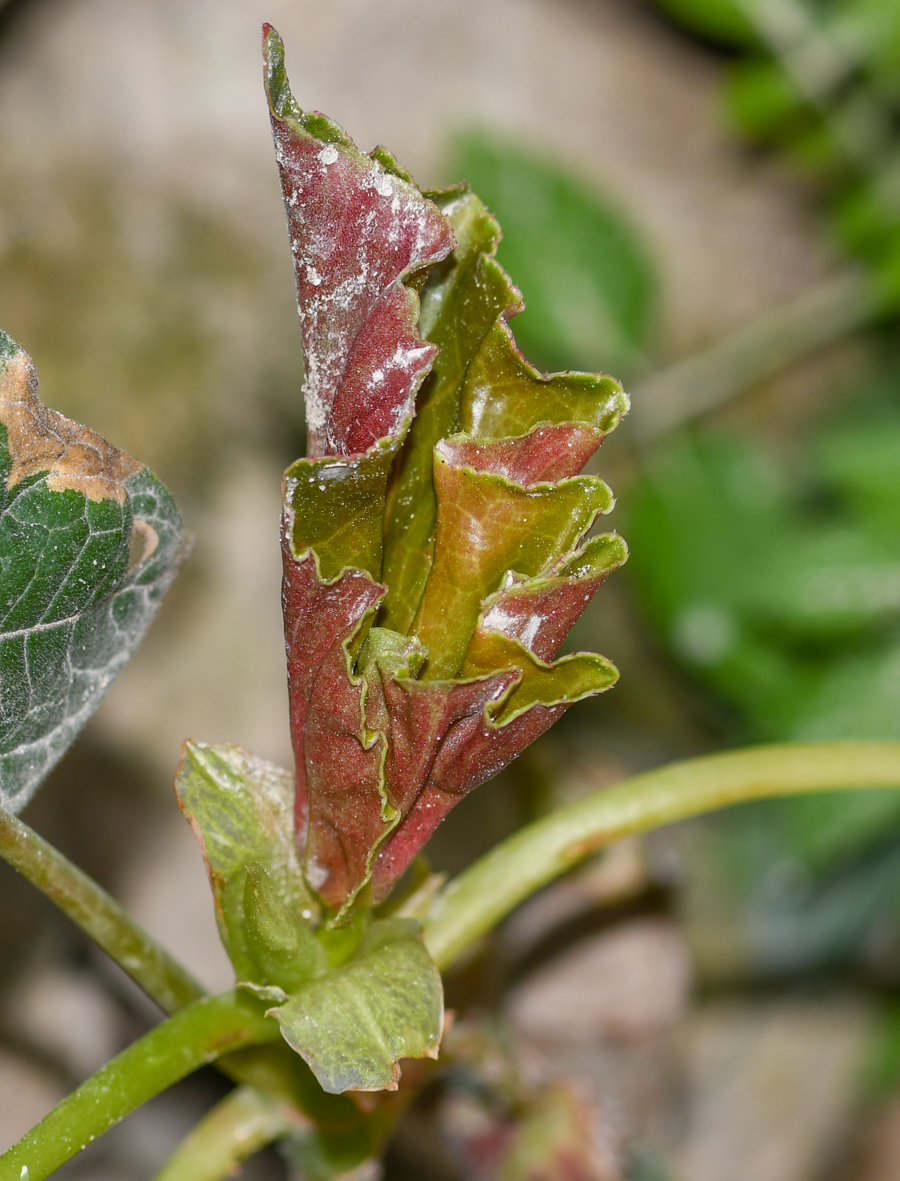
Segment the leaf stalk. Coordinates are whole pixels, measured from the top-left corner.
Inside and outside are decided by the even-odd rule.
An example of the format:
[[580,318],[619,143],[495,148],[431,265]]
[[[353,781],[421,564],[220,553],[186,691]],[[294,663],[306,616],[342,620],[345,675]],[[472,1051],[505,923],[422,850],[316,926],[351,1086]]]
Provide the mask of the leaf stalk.
[[900,742],[833,742],[813,744],[778,744],[716,754],[671,764],[633,777],[557,811],[514,834],[449,883],[435,899],[425,924],[425,943],[440,969],[446,968],[526,898],[594,852],[618,839],[718,809],[755,800],[807,793],[877,787],[900,788]]
[[151,998],[169,1015],[205,995],[205,991],[187,970],[175,960],[101,887],[19,818],[0,807],[0,856],[26,878],[120,965]]
[[254,1088],[242,1086],[226,1095],[189,1134],[156,1177],[154,1181],[219,1181],[232,1175],[242,1163],[257,1152],[278,1140],[297,1132],[303,1125],[286,1113],[283,1107]]
[[279,1036],[278,1024],[263,1014],[263,1007],[243,994],[229,992],[194,1002],[132,1044],[72,1093],[0,1157],[0,1181],[42,1181],[133,1110],[195,1070],[227,1052],[273,1040]]

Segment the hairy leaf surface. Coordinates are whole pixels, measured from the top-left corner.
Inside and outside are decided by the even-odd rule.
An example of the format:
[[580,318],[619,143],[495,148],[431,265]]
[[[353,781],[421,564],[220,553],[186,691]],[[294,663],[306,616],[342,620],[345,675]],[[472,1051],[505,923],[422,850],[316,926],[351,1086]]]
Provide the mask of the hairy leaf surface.
[[178,510],[168,492],[145,467],[92,432],[42,405],[37,396],[37,379],[29,357],[7,336],[0,331],[0,687],[0,805],[15,811],[21,809],[76,736],[136,648],[188,548]]
[[276,31],[265,27],[266,87],[293,251],[306,368],[305,393],[310,456],[359,454],[384,437],[398,434],[413,413],[415,393],[432,364],[437,348],[424,342],[416,330],[419,298],[404,282],[414,271],[444,258],[455,244],[449,221],[379,154],[376,158],[358,151],[338,127],[320,115],[303,113],[292,98],[284,68],[283,45]]

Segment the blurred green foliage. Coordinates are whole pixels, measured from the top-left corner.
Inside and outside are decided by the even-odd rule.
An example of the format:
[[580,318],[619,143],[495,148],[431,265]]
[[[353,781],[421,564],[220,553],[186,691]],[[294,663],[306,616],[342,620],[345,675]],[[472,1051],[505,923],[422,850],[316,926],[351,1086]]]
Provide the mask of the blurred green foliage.
[[632,563],[656,621],[685,665],[737,708],[752,738],[884,737],[900,733],[900,711],[885,703],[880,691],[887,669],[900,653],[900,410],[886,404],[854,424],[825,429],[797,463],[778,464],[767,450],[741,439],[702,430],[673,440],[651,458],[631,503],[629,533],[635,554]]
[[[632,550],[630,573],[658,634],[682,670],[690,709],[698,707],[725,742],[900,737],[900,390],[888,380],[867,399],[847,400],[847,413],[779,462],[764,445],[703,429],[672,439],[647,458],[618,523]],[[723,818],[702,853],[708,873],[730,894],[725,921],[740,929],[744,970],[782,972],[865,956],[884,933],[900,932],[900,799],[892,793],[866,792],[755,806]],[[655,276],[635,230],[584,183],[541,158],[480,132],[457,139],[453,174],[466,177],[505,226],[500,258],[521,280],[529,308],[514,324],[519,343],[547,369],[570,363],[633,373],[646,354],[655,301]],[[741,0],[664,0],[671,14],[738,51],[730,69],[729,102],[745,133],[783,148],[794,159],[818,142],[833,134],[831,115],[794,101],[792,76],[765,37],[783,0],[750,6]],[[833,32],[838,10],[885,32],[876,2],[792,4],[789,11]],[[861,174],[834,160],[813,170],[840,208]],[[885,35],[857,79],[867,87],[889,44]],[[890,244],[882,238],[877,253],[881,268],[890,267]],[[812,33],[794,22],[795,46]],[[877,100],[889,110],[883,86]]]
[[[671,438],[641,460],[635,484],[623,498],[618,525],[631,546],[630,578],[663,645],[680,670],[686,712],[702,714],[723,743],[854,738],[900,738],[900,379],[888,375],[843,400],[843,411],[806,441],[784,440],[778,458],[770,445],[703,428]],[[821,198],[831,239],[869,267],[889,315],[900,311],[900,0],[656,0],[672,19],[728,52],[722,101],[731,125],[744,141],[775,154]],[[702,971],[760,975],[802,972],[834,965],[868,965],[880,983],[900,980],[900,796],[872,791],[747,806],[692,829],[681,900]],[[642,242],[621,215],[580,181],[540,158],[478,132],[457,140],[453,175],[467,178],[505,226],[499,258],[520,279],[529,308],[514,324],[521,346],[543,366],[603,367],[628,378],[646,357],[655,308],[656,281]],[[900,1010],[889,1007],[867,1071],[868,1090],[876,1098],[900,1083]],[[654,1160],[635,1157],[630,1176],[656,1177]]]
[[724,100],[733,127],[749,142],[776,150],[796,170],[817,183],[826,197],[833,237],[869,264],[889,310],[900,310],[900,4],[895,0],[658,0],[661,6],[696,32],[738,50],[729,71]]
[[520,285],[528,307],[514,322],[517,345],[533,362],[547,370],[601,370],[625,377],[639,365],[651,321],[656,283],[651,263],[640,239],[625,218],[585,182],[558,165],[493,136],[473,132],[456,139],[450,175],[467,180],[504,228],[498,259]]
[[688,28],[704,37],[726,45],[742,46],[755,44],[753,26],[746,14],[741,0],[658,0],[659,6]]
[[[688,675],[707,688],[715,720],[733,741],[812,740],[900,736],[900,390],[885,388],[851,423],[842,418],[823,429],[800,455],[778,462],[760,445],[704,429],[672,439],[650,458],[630,500],[626,533],[632,549],[631,576],[669,650]],[[875,937],[876,927],[900,908],[900,799],[892,792],[806,798],[744,810],[722,821],[723,857],[738,893],[749,894],[747,941],[757,966],[778,970],[804,967],[864,951]]]

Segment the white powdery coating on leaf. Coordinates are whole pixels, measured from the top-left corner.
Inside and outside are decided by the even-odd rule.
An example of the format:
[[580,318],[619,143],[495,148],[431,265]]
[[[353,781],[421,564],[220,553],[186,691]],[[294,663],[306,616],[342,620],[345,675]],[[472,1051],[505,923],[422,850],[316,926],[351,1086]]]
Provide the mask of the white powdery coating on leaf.
[[312,858],[307,862],[306,869],[306,878],[312,888],[318,890],[324,885],[329,876],[329,872],[328,868]]
[[526,625],[522,628],[520,618],[510,613],[500,606],[495,604],[488,609],[483,618],[483,628],[488,631],[495,632],[518,639],[527,649],[532,650],[534,641],[539,631],[542,620],[537,614],[530,617]]
[[[24,677],[25,702],[20,704],[0,676],[0,711],[4,732],[0,752],[0,806],[14,813],[22,809],[95,710],[106,691],[127,662],[150,623],[185,551],[180,519],[168,496],[147,473],[142,473],[129,484],[130,495],[141,498],[141,519],[163,541],[157,552],[146,554],[109,597],[74,615],[0,634],[9,655],[13,645]],[[32,640],[52,632],[59,637],[53,692],[46,687],[46,654],[39,661],[30,648]]]
[[[310,151],[309,141],[296,156],[288,149],[289,137],[298,131],[280,122],[275,136],[291,230],[306,369],[303,387],[311,454],[341,454],[347,445],[348,424],[331,426],[332,407],[351,369],[362,400],[358,413],[365,414],[366,393],[378,394],[389,373],[395,374],[391,392],[398,405],[384,407],[389,421],[398,426],[409,413],[416,389],[427,371],[433,350],[430,346],[396,347],[396,341],[378,334],[379,319],[365,338],[372,372],[360,371],[353,352],[365,324],[381,307],[387,310],[406,274],[424,264],[444,257],[455,244],[449,222],[408,182],[384,169],[380,162],[350,148],[327,144]],[[399,330],[405,338],[416,335],[415,315],[411,310],[408,326]],[[387,358],[378,355],[381,349],[395,351]],[[397,370],[406,380],[396,381]]]

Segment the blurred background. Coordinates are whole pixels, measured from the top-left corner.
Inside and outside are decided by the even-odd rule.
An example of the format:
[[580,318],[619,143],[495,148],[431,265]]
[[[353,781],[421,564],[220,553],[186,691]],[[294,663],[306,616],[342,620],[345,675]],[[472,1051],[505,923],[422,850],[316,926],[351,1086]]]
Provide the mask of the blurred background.
[[[289,766],[277,540],[280,472],[303,448],[301,351],[283,214],[261,86],[259,26],[267,18],[282,32],[297,101],[328,112],[366,149],[382,141],[425,187],[469,179],[506,229],[500,257],[529,302],[513,328],[528,357],[544,368],[604,369],[625,380],[634,410],[595,462],[620,499],[611,519],[634,555],[598,594],[572,641],[613,658],[623,676],[611,694],[578,706],[502,778],[472,794],[437,834],[433,865],[453,873],[520,824],[563,802],[670,759],[761,740],[900,737],[900,8],[895,0],[323,0],[0,0],[0,324],[36,358],[44,400],[148,463],[174,491],[198,543],[146,642],[25,818],[119,896],[212,989],[230,984],[199,853],[170,790],[182,740],[230,741]],[[748,807],[619,845],[529,902],[447,982],[458,1020],[443,1069],[403,1124],[387,1164],[393,1181],[894,1181],[900,1174],[900,794],[867,792]],[[156,1020],[153,1007],[28,886],[0,865],[0,1148],[14,1141],[70,1088]],[[58,1175],[102,1181],[148,1179],[226,1085],[209,1070],[143,1108]],[[245,1167],[244,1178],[287,1178],[291,1165],[272,1151]]]

